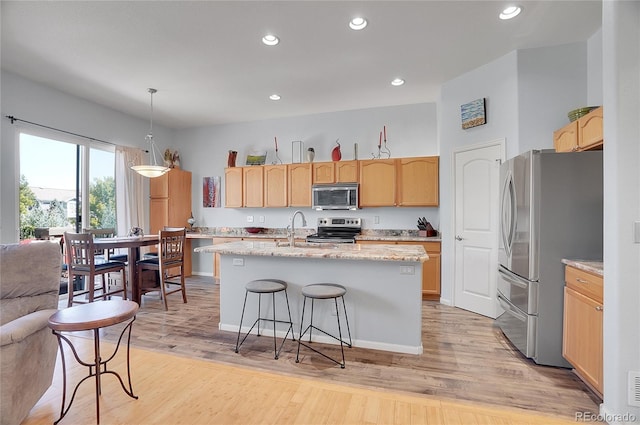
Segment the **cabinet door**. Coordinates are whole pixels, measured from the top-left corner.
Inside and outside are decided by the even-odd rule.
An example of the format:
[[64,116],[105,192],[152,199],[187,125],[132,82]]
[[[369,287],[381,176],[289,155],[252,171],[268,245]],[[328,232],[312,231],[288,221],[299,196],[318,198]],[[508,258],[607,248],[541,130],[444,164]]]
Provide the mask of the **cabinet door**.
[[243,203],[245,207],[263,207],[263,166],[250,166],[248,167],[243,167]]
[[288,203],[287,166],[285,165],[264,166],[264,207],[287,207]]
[[396,187],[396,173],[395,160],[390,159],[384,160],[367,160],[359,161],[360,189],[359,187],[360,207],[369,207],[392,206],[396,204],[396,195],[395,191]]
[[563,352],[563,356],[573,365],[578,375],[602,395],[603,388],[602,384],[603,370],[603,315],[602,306],[592,299],[583,295],[572,289],[565,287],[564,294]]
[[165,198],[169,196],[168,188],[169,178],[170,172],[166,173],[161,176],[154,178],[149,179],[150,198]]
[[398,192],[398,206],[438,206],[439,196],[439,157],[416,157],[414,158],[404,158],[398,159],[397,164]]
[[415,245],[422,245],[430,258],[422,264],[422,297],[426,299],[431,299],[438,300],[440,295],[441,277],[441,251],[440,242],[422,242],[400,241],[396,244]]
[[335,182],[334,167],[334,162],[320,162],[318,163],[312,163],[312,170],[313,176],[312,178],[313,184],[329,184]]
[[241,167],[225,168],[225,207],[238,208],[243,206],[243,171]]
[[188,227],[187,220],[191,214],[191,172],[178,169],[173,169],[164,175],[169,175],[168,182],[168,195],[169,200],[168,219],[165,225],[172,227]]
[[574,121],[562,128],[554,132],[553,137],[555,150],[558,152],[572,152],[578,149],[578,121]]
[[311,199],[312,171],[310,162],[304,164],[292,164],[288,165],[289,183],[289,206],[296,207],[311,207]]
[[358,182],[358,161],[353,160],[351,161],[340,161],[335,163],[335,181],[341,183]]
[[164,226],[168,226],[169,218],[169,198],[165,197],[166,198],[151,198],[149,206],[150,210],[149,214],[150,222],[150,233],[157,235],[159,231],[163,229]]
[[578,144],[580,149],[583,150],[592,149],[603,144],[603,108],[599,107],[582,117],[578,119]]

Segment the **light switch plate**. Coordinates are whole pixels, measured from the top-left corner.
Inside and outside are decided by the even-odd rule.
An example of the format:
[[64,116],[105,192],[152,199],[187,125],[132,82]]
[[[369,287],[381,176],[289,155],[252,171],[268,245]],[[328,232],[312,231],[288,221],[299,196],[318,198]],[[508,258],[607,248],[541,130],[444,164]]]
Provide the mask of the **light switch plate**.
[[634,221],[634,243],[640,244],[640,221],[636,221],[635,223]]
[[254,219],[254,217],[252,216],[247,216],[247,222],[252,223],[253,223]]

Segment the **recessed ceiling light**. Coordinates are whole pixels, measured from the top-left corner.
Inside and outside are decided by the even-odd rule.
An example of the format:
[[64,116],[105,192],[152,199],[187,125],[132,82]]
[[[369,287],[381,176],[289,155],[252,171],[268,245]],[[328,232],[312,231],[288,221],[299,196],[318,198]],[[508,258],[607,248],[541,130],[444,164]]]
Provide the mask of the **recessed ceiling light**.
[[273,94],[269,96],[269,99],[275,101],[280,100],[281,98],[281,96],[277,94]]
[[505,20],[511,19],[519,15],[522,9],[520,7],[516,6],[509,6],[502,11],[499,16],[500,19]]
[[268,35],[263,36],[262,41],[265,45],[273,46],[278,44],[279,42],[279,38],[274,35],[270,34],[266,34]]
[[391,85],[396,86],[400,86],[404,84],[406,82],[403,79],[399,78],[395,78],[395,79],[391,81]]
[[354,30],[360,30],[364,29],[367,25],[367,20],[361,17],[356,17],[352,19],[351,19],[349,23],[349,27]]

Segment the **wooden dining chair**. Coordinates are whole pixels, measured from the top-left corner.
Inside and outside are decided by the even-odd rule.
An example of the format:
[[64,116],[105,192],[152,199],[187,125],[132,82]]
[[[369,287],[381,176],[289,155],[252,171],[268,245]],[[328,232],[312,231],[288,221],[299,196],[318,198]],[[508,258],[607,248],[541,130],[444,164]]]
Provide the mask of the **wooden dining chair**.
[[[64,237],[69,280],[68,291],[68,306],[78,303],[92,302],[98,298],[106,299],[121,292],[123,299],[127,299],[125,264],[121,262],[96,260],[96,251],[94,245],[92,233],[75,233],[65,232]],[[122,286],[112,285],[113,281],[109,281],[108,274],[114,272],[121,272]],[[74,282],[76,276],[82,276],[85,280],[84,289],[74,293]],[[88,301],[74,299],[80,295],[87,295]],[[96,287],[96,276],[101,276],[101,283]],[[112,286],[117,286],[113,291]]]
[[[159,230],[158,254],[157,258],[148,258],[138,261],[137,266],[138,286],[142,294],[153,291],[159,290],[155,288],[145,288],[142,283],[144,270],[150,270],[157,271],[159,276],[159,284],[165,310],[168,310],[167,295],[177,292],[182,292],[183,303],[187,303],[184,267],[184,247],[186,235],[186,228],[171,228],[171,230]],[[179,287],[177,288],[169,289],[171,285]],[[174,281],[179,277],[179,282]]]
[[[127,254],[116,254],[113,249],[108,250],[96,249],[96,255],[100,257],[101,260],[127,262],[128,258]],[[111,238],[116,236],[116,232],[114,228],[100,228],[96,229],[83,229],[83,233],[87,233],[92,234],[94,238]]]

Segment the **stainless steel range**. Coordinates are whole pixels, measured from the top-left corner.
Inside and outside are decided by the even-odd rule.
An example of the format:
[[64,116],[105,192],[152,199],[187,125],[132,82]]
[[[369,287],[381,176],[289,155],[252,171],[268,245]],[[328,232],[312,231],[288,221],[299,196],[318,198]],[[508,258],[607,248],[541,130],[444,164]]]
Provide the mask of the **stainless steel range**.
[[307,236],[306,241],[308,242],[327,243],[355,243],[355,236],[361,232],[361,218],[341,218],[318,218],[317,233]]

